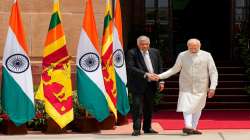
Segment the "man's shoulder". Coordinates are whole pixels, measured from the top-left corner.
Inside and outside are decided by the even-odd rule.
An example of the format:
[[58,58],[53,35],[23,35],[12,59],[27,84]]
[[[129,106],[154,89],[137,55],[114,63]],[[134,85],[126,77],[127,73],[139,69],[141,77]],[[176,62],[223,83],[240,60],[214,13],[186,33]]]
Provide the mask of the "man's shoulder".
[[210,52],[202,50],[200,50],[200,53],[204,55],[210,55]]
[[156,48],[150,48],[150,50],[155,51],[160,51]]
[[135,48],[132,48],[128,50],[128,53],[134,53],[139,49]]
[[188,50],[185,51],[181,52],[178,54],[181,56],[183,56],[188,54]]
[[159,50],[155,48],[150,48],[151,53],[152,52],[159,53]]

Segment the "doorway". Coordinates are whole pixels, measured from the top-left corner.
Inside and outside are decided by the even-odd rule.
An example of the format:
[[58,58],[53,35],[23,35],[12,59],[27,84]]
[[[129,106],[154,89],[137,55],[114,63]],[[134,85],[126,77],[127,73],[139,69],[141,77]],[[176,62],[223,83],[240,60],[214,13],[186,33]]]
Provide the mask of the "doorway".
[[186,49],[186,43],[189,38],[197,38],[201,40],[203,50],[211,52],[211,53],[215,59],[220,61],[226,60],[230,58],[230,51],[231,45],[230,41],[231,37],[231,23],[230,0],[173,0],[173,5],[172,9],[173,17],[173,48],[175,56],[180,52]]

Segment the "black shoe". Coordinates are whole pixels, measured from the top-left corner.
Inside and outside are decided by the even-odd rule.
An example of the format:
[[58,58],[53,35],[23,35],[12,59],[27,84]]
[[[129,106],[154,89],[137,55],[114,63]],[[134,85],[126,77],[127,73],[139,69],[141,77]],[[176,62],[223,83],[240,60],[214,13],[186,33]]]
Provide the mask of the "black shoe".
[[193,129],[187,128],[183,128],[182,130],[184,134],[190,135],[193,134]]
[[203,133],[197,130],[193,130],[192,134],[197,135],[201,135]]
[[141,134],[140,130],[134,130],[131,135],[133,136],[137,136],[141,135]]
[[201,132],[200,131],[188,128],[183,128],[183,133],[189,135],[200,135],[203,133]]
[[159,133],[151,128],[147,130],[144,130],[144,133],[147,133],[156,134]]

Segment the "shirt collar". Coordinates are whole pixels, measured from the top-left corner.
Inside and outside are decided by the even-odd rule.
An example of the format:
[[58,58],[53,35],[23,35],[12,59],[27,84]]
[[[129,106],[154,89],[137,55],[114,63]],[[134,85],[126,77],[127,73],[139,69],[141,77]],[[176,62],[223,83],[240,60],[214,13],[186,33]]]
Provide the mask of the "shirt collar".
[[198,50],[198,52],[196,53],[192,53],[188,51],[191,56],[199,56],[201,51],[202,50]]
[[150,54],[149,53],[148,49],[146,52],[143,52],[141,49],[140,51],[142,55],[146,54]]

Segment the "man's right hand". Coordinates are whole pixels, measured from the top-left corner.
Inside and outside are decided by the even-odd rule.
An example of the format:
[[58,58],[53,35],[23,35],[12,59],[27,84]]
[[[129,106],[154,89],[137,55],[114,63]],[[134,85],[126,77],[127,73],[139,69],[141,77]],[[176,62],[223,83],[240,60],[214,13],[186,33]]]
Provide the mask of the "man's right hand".
[[211,89],[208,91],[208,98],[213,98],[215,94],[215,90]]
[[154,73],[146,73],[147,79],[151,81],[158,81],[159,79],[158,75]]

